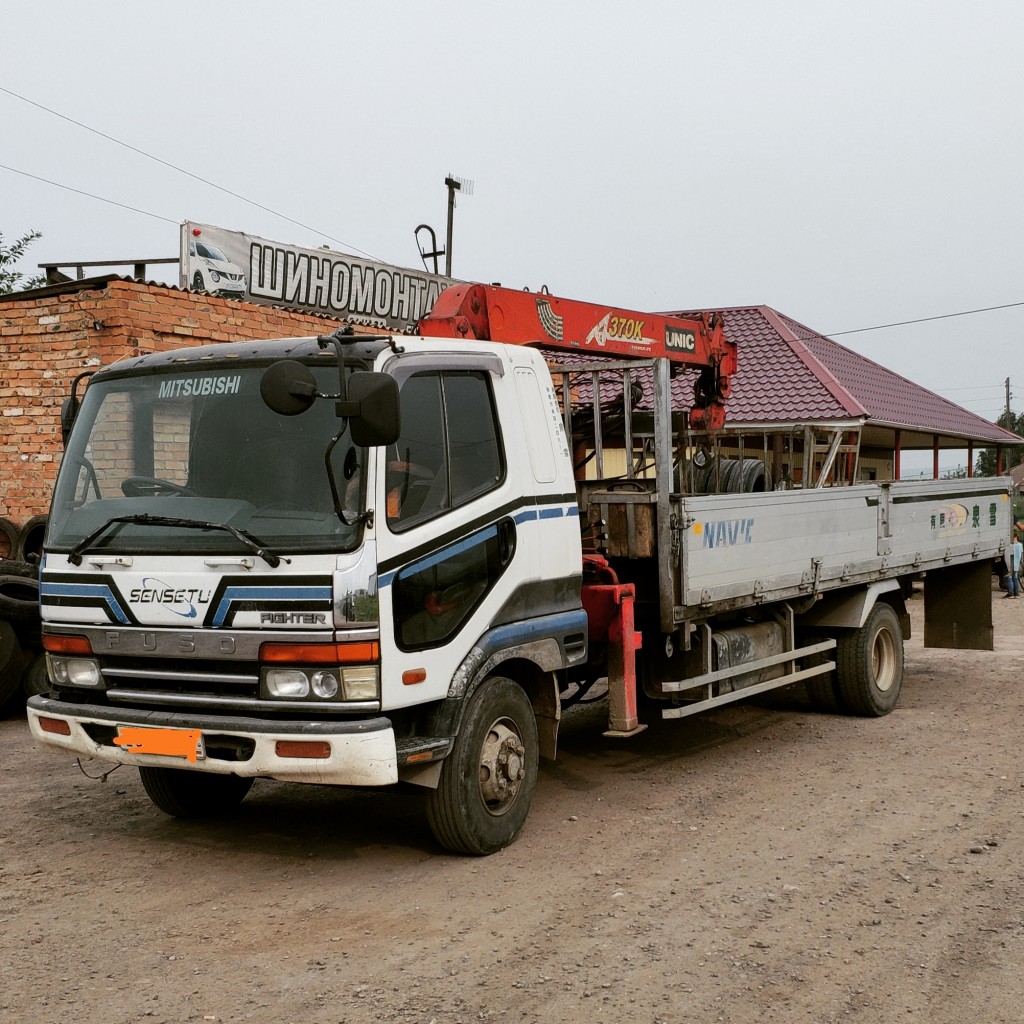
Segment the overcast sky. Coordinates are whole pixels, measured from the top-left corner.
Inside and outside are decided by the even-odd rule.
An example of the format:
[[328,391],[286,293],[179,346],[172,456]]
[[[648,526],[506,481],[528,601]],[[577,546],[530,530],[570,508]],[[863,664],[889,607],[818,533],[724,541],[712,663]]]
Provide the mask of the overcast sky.
[[[843,344],[992,420],[1000,413],[1010,377],[1014,411],[1024,410],[1024,283],[1021,254],[1024,233],[1024,4],[1017,0],[842,0],[655,0],[559,2],[265,2],[6,4],[0,84],[0,99],[0,165],[0,214],[6,243],[31,229],[44,232],[20,270],[42,261],[176,257],[179,221],[190,219],[300,245],[328,245],[401,265],[420,266],[413,229],[426,221],[444,238],[447,173],[474,180],[474,194],[460,199],[455,216],[453,275],[647,310],[767,304],[825,334],[1017,303],[1012,308],[836,337]],[[41,109],[34,102],[212,183],[206,184]],[[133,212],[66,189],[103,197],[144,212]]]

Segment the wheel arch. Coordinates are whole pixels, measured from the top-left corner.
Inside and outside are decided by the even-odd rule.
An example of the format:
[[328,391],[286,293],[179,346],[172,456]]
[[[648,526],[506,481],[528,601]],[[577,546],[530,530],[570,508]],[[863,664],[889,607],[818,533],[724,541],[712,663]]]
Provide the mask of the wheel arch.
[[859,629],[863,627],[876,604],[882,602],[891,605],[899,620],[903,639],[908,640],[911,635],[910,619],[899,579],[894,578],[862,586],[827,592],[815,604],[810,610],[799,617],[798,626],[828,631],[834,629]]
[[491,657],[478,662],[466,683],[440,703],[435,712],[431,732],[436,735],[456,736],[461,728],[470,697],[490,678],[499,676],[510,679],[524,690],[535,712],[541,756],[551,759],[555,757],[557,746],[557,733],[561,707],[558,682],[548,658],[537,659],[535,652],[513,649],[495,652]]
[[582,608],[490,629],[479,638],[454,674],[446,697],[435,706],[426,727],[427,733],[436,736],[456,737],[461,727],[468,699],[488,678],[497,675],[511,679],[525,691],[535,711],[541,756],[552,759],[556,756],[558,727],[561,707],[556,672],[586,661],[587,617]]

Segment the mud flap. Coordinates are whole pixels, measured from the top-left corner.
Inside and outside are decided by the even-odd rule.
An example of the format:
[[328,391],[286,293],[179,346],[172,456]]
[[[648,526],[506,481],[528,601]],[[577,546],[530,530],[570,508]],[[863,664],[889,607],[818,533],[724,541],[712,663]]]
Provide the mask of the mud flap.
[[928,571],[924,577],[924,603],[925,613],[924,646],[928,648],[939,648],[969,650],[993,650],[994,638],[992,612],[992,573],[990,564],[987,560]]

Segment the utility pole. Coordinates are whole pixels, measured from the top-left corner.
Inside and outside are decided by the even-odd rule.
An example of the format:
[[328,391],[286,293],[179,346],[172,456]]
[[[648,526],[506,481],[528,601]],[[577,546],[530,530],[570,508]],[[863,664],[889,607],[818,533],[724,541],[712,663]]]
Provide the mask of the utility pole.
[[1010,386],[1010,379],[1008,376],[1005,381],[1005,416],[1007,429],[1010,429],[1010,417],[1011,413],[1010,406],[1011,395]]

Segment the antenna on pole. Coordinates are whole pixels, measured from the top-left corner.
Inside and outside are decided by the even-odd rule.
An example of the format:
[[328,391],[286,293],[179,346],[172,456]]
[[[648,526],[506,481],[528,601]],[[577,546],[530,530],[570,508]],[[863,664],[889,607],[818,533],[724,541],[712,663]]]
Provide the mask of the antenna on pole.
[[448,190],[448,204],[445,258],[445,276],[451,277],[452,253],[453,220],[455,204],[455,192],[459,191],[466,195],[473,195],[474,181],[457,177],[450,174],[445,179],[445,184]]

